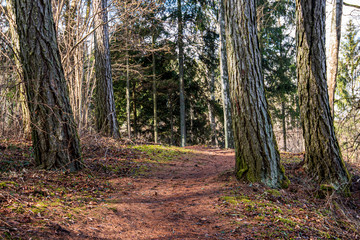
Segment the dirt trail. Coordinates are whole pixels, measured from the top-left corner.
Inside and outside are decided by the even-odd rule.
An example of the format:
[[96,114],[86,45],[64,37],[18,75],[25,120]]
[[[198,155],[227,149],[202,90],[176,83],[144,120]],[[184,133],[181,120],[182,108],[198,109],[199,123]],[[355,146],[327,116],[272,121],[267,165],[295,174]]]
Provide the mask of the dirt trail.
[[229,181],[221,180],[221,175],[234,167],[234,155],[233,151],[193,148],[194,152],[179,158],[157,169],[151,174],[141,178],[124,178],[112,180],[114,184],[119,186],[119,192],[106,200],[102,207],[92,209],[87,218],[72,225],[72,233],[70,238],[87,239],[202,239],[231,239],[229,226],[222,220],[217,207],[220,198],[229,187]]

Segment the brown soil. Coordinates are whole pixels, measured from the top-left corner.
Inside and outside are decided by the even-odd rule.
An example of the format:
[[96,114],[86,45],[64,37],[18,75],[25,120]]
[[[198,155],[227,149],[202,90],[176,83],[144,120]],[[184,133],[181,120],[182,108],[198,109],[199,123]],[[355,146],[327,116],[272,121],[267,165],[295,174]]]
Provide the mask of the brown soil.
[[234,155],[233,151],[218,150],[193,147],[194,153],[190,156],[186,155],[160,168],[143,178],[125,178],[112,180],[113,184],[120,186],[127,184],[126,188],[120,187],[118,192],[105,201],[102,208],[94,209],[90,216],[102,216],[94,220],[89,217],[71,226],[79,238],[120,239],[234,239],[226,233],[232,230],[219,216],[219,211],[217,206],[219,198],[224,195],[228,181],[219,181],[219,175],[231,170],[234,164]]
[[[273,190],[262,185],[236,181],[233,175],[234,152],[230,150],[222,150],[203,147],[188,147],[191,151],[184,153],[179,151],[168,159],[161,161],[158,156],[167,157],[171,151],[165,148],[166,156],[160,154],[162,150],[150,145],[148,151],[139,150],[113,140],[100,139],[82,140],[85,144],[83,151],[86,168],[78,173],[40,171],[31,165],[31,150],[30,143],[0,141],[0,239],[122,239],[126,240],[157,239],[295,239],[359,239],[360,221],[360,191],[356,188],[349,198],[330,193],[320,193],[315,182],[307,176],[301,165],[303,154],[282,153],[282,160],[291,183],[287,190]],[[359,175],[359,166],[353,165],[349,167],[354,175]]]

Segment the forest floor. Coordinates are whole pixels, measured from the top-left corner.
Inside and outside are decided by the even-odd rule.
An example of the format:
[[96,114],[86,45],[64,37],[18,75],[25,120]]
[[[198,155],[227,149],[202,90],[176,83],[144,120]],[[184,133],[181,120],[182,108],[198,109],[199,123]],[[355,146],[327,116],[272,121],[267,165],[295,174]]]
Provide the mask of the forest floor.
[[[186,239],[360,239],[360,193],[356,182],[354,182],[355,192],[349,197],[319,191],[314,183],[305,173],[301,165],[303,154],[281,153],[282,160],[291,183],[288,189],[274,190],[259,184],[251,184],[235,180],[233,175],[234,151],[228,150],[214,149],[202,146],[180,148],[155,145],[138,145],[101,138],[93,138],[83,139],[83,156],[85,169],[76,173],[43,171],[34,168],[32,162],[32,149],[29,142],[5,140],[0,141],[0,238],[9,239]],[[360,175],[360,165],[348,165],[354,175]]]

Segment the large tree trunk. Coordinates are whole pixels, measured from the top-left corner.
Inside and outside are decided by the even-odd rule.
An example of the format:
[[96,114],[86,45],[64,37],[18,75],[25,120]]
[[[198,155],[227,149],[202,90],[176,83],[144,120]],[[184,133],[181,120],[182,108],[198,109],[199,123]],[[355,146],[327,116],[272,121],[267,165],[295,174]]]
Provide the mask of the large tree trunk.
[[228,60],[232,106],[236,156],[236,176],[239,178],[244,178],[251,182],[261,182],[271,187],[287,187],[288,182],[283,169],[280,164],[280,155],[277,147],[266,100],[262,73],[261,68],[261,58],[257,36],[256,21],[256,11],[255,0],[224,0],[224,6],[225,10]]
[[329,96],[329,102],[330,106],[331,114],[334,118],[334,107],[335,95],[336,85],[337,81],[336,81],[338,70],[338,62],[339,50],[341,35],[341,22],[342,16],[343,0],[332,0],[331,22],[330,31],[330,37],[328,54],[327,59],[327,81]]
[[97,28],[95,32],[95,61],[96,83],[95,97],[96,107],[95,115],[96,119],[96,125],[97,131],[109,136],[116,138],[120,137],[118,124],[115,111],[115,107],[111,69],[109,45],[108,21],[107,12],[107,0],[96,0],[93,2],[95,15],[94,20],[95,25]]
[[297,63],[298,86],[300,107],[301,125],[302,125],[306,151],[305,158],[305,162],[309,173],[315,176],[318,182],[322,184],[330,184],[336,189],[344,188],[349,182],[350,177],[348,172],[342,159],[338,143],[334,132],[333,121],[330,111],[329,103],[329,99],[327,91],[326,74],[325,39],[325,0],[309,1],[311,0],[297,0]]
[[220,0],[219,13],[220,37],[220,69],[222,84],[222,98],[224,117],[224,126],[225,144],[225,148],[234,148],[234,140],[232,128],[231,108],[231,104],[229,92],[229,79],[227,62],[226,43],[225,22],[225,18],[224,5],[223,0]]
[[66,168],[74,171],[81,168],[81,159],[79,139],[77,133],[69,100],[68,91],[66,84],[57,43],[55,29],[50,0],[12,0],[13,7],[16,17],[17,31],[19,36],[20,48],[20,58],[24,75],[24,80],[30,115],[32,130],[32,137],[36,164],[46,169],[53,169]]
[[185,106],[184,85],[184,59],[183,38],[183,27],[182,10],[182,6],[181,1],[183,0],[179,0],[177,1],[178,5],[178,37],[179,59],[179,70],[180,92],[180,118],[181,140],[181,147],[185,147],[186,145],[186,117]]

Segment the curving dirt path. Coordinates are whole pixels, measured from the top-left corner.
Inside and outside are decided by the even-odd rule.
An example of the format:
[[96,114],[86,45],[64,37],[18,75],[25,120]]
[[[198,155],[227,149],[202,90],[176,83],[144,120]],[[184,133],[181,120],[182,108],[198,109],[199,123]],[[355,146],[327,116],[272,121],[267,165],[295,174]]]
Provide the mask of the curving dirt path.
[[117,194],[106,200],[102,206],[92,209],[89,215],[71,227],[73,232],[69,238],[88,239],[182,239],[232,239],[230,226],[227,226],[226,222],[221,220],[221,215],[218,208],[219,198],[224,195],[224,191],[228,191],[230,186],[236,181],[231,177],[230,172],[234,164],[234,151],[197,148],[193,148],[193,153],[183,156],[155,170],[152,174],[142,178],[124,178],[113,180],[114,184],[120,186]]

